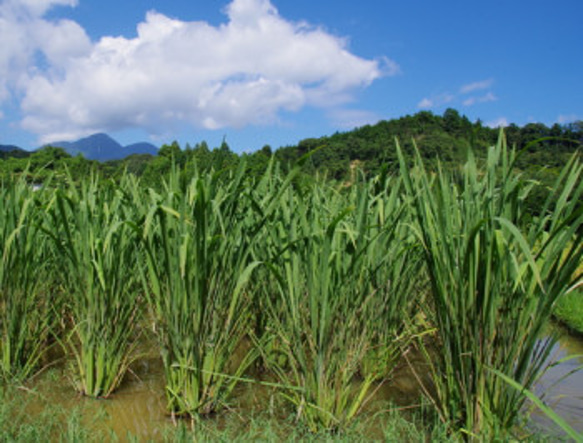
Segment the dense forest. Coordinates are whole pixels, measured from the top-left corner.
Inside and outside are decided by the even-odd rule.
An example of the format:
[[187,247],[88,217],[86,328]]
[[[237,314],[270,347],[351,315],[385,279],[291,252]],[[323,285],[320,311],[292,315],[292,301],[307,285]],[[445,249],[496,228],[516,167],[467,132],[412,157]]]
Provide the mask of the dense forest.
[[[193,169],[222,171],[236,168],[241,160],[245,159],[249,175],[260,175],[274,155],[285,170],[306,154],[311,153],[303,167],[303,180],[309,180],[318,175],[343,183],[350,181],[356,170],[375,175],[383,169],[393,172],[397,169],[395,142],[399,143],[405,153],[411,154],[416,146],[427,165],[436,166],[439,160],[443,168],[456,168],[466,160],[468,147],[472,147],[478,158],[485,156],[486,148],[494,144],[501,131],[483,125],[480,120],[473,122],[453,109],[447,109],[441,116],[426,111],[332,135],[301,140],[297,145],[284,147],[274,150],[268,145],[252,153],[236,154],[225,141],[218,147],[210,148],[205,141],[181,147],[177,142],[161,147],[157,156],[142,154],[131,155],[121,160],[99,162],[85,159],[82,155],[72,156],[59,147],[51,146],[32,152],[20,151],[0,152],[0,177],[4,178],[25,172],[30,175],[32,181],[43,181],[44,177],[54,172],[58,175],[67,172],[75,181],[93,171],[105,179],[116,179],[127,171],[139,176],[149,185],[156,186],[164,174],[176,164],[187,172]],[[541,123],[530,123],[520,127],[512,123],[503,130],[509,144],[521,152],[517,164],[518,168],[543,184],[550,184],[556,176],[558,169],[583,145],[583,122],[579,121],[566,125],[555,124],[549,127]]]

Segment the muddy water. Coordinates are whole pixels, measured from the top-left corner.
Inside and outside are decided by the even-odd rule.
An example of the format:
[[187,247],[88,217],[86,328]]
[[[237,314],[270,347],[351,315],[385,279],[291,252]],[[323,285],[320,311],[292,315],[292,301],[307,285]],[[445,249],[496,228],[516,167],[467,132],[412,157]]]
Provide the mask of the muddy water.
[[[83,425],[93,431],[113,432],[120,441],[129,441],[136,438],[140,441],[162,441],[165,434],[172,429],[173,421],[165,412],[164,379],[162,363],[158,357],[150,356],[135,362],[119,389],[108,400],[96,400],[80,396],[76,394],[67,375],[70,371],[63,367],[54,368],[39,378],[32,386],[34,394],[22,394],[35,396],[29,400],[28,414],[33,417],[50,405],[59,407],[66,411],[81,410]],[[284,420],[289,411],[282,411],[276,388],[252,383],[242,383],[236,389],[232,403],[233,408],[227,413],[212,418],[219,428],[229,426],[229,420],[243,420],[255,413],[267,412]],[[400,406],[418,405],[421,393],[416,379],[408,368],[408,364],[404,362],[395,369],[393,381],[376,385],[371,389],[372,395],[364,411],[371,414],[384,409],[390,404]],[[424,367],[420,357],[412,357],[409,362],[419,368]]]
[[[566,360],[552,367],[545,373],[535,389],[536,393],[558,414],[562,417],[575,429],[583,434],[583,370],[578,370],[583,368],[583,337],[570,334],[564,329],[554,325],[554,330],[560,337],[551,354],[551,361],[557,361]],[[538,411],[534,411],[532,419],[540,426],[556,430],[557,428],[546,416]]]
[[[164,379],[161,361],[154,355],[148,355],[135,362],[121,386],[109,400],[93,400],[76,395],[69,380],[65,368],[57,368],[40,377],[34,388],[38,401],[31,402],[30,415],[39,414],[46,405],[57,405],[68,411],[81,408],[84,417],[83,424],[91,429],[113,431],[121,441],[126,441],[129,434],[141,441],[162,441],[165,432],[171,428],[172,422],[165,412]],[[560,331],[560,339],[554,350],[553,357],[558,359],[579,354],[580,356],[555,366],[548,371],[536,388],[537,395],[544,394],[544,400],[572,426],[583,433],[583,370],[563,380],[565,375],[583,365],[583,340]],[[367,408],[368,412],[383,409],[388,401],[399,406],[408,407],[419,403],[421,392],[416,377],[412,374],[408,364],[404,363],[397,368],[391,381],[373,388],[374,396]],[[253,412],[268,411],[274,407],[275,389],[255,384],[243,384],[236,391],[233,413],[217,418],[226,421],[246,416]],[[553,424],[541,413],[533,412],[532,419],[538,427],[553,428]],[[423,361],[413,357],[409,363],[416,367],[420,376],[423,371]]]
[[165,413],[164,380],[161,361],[157,358],[146,358],[134,363],[131,373],[127,375],[119,389],[108,399],[92,399],[75,394],[71,380],[67,376],[68,371],[64,368],[53,369],[33,386],[37,400],[29,403],[29,415],[40,414],[48,405],[61,407],[65,411],[79,411],[83,417],[82,424],[90,430],[112,432],[122,441],[126,441],[129,434],[142,440],[161,440],[165,429],[172,425]]

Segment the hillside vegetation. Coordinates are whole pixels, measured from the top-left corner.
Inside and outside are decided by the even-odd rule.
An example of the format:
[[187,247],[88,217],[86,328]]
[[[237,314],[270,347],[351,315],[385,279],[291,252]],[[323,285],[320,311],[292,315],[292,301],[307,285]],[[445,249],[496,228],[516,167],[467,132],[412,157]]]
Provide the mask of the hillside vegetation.
[[[194,173],[195,166],[199,170],[231,170],[237,167],[241,159],[245,157],[249,175],[260,176],[274,154],[286,169],[307,153],[316,150],[303,167],[304,179],[308,179],[316,174],[342,182],[353,180],[355,171],[360,169],[371,176],[385,169],[395,173],[398,167],[394,142],[398,139],[404,152],[410,157],[416,144],[427,166],[435,169],[438,159],[446,169],[457,168],[467,160],[468,147],[472,147],[479,161],[485,157],[487,147],[495,145],[500,130],[484,126],[481,121],[472,122],[454,109],[447,109],[441,116],[426,111],[332,135],[301,140],[297,145],[281,147],[276,150],[267,145],[252,153],[236,154],[225,140],[219,147],[210,148],[205,141],[180,146],[177,142],[162,146],[157,155],[145,154],[134,154],[120,160],[100,162],[87,159],[79,155],[73,157],[57,146],[43,148],[33,153],[20,150],[0,151],[0,176],[5,177],[27,171],[38,179],[55,170],[68,169],[76,180],[91,170],[99,171],[104,178],[119,178],[125,170],[141,177],[150,184],[160,183],[160,176],[170,171],[173,160],[188,172]],[[517,160],[517,167],[531,177],[548,185],[556,178],[559,168],[566,164],[569,157],[580,148],[583,141],[583,122],[579,121],[566,125],[555,124],[550,128],[542,123],[530,123],[522,127],[512,124],[503,130],[508,144],[521,152]],[[247,151],[248,147],[238,146],[236,151]]]

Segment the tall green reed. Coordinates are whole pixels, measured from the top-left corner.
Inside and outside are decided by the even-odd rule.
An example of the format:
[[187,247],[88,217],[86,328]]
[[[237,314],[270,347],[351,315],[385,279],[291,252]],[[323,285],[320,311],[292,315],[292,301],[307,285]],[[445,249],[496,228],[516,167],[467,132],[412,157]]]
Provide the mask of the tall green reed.
[[115,185],[101,185],[95,176],[82,182],[80,189],[73,187],[57,190],[55,196],[48,209],[47,228],[54,242],[60,268],[52,271],[61,273],[66,293],[66,302],[70,315],[71,330],[66,340],[66,345],[73,355],[76,371],[75,382],[77,389],[85,395],[93,397],[108,397],[119,385],[131,359],[131,351],[135,339],[139,289],[139,244],[131,201],[126,198],[127,194]]
[[218,174],[197,175],[187,182],[179,171],[173,171],[162,194],[150,191],[152,207],[144,222],[143,232],[147,253],[147,270],[144,281],[156,319],[165,371],[168,409],[172,414],[196,417],[214,412],[223,408],[235,386],[254,358],[254,352],[245,342],[251,326],[250,297],[246,290],[246,286],[257,263],[251,262],[249,252],[249,235],[253,230],[254,219],[248,212],[251,207],[246,199],[247,192],[244,182],[244,167],[240,167],[234,176],[222,177]]
[[508,149],[502,136],[497,145],[489,149],[484,171],[478,168],[471,151],[466,166],[455,176],[440,170],[434,175],[426,171],[418,154],[413,171],[409,168],[398,146],[402,174],[416,220],[412,228],[424,250],[424,258],[430,281],[431,310],[427,314],[437,326],[436,348],[429,358],[433,374],[433,399],[443,420],[468,437],[486,438],[511,433],[526,398],[487,369],[495,370],[529,390],[543,371],[553,343],[553,338],[544,339],[542,334],[555,302],[575,282],[574,274],[583,254],[582,229],[583,218],[580,200],[583,189],[581,167],[575,159],[564,169],[539,217],[532,220],[527,213],[525,201],[531,186],[514,170],[515,152]]
[[368,218],[368,236],[376,240],[368,243],[363,252],[371,277],[371,286],[375,291],[376,304],[367,321],[372,332],[369,339],[368,351],[363,362],[362,372],[374,374],[377,380],[382,381],[391,376],[392,371],[404,352],[408,352],[413,338],[427,333],[427,326],[423,317],[419,315],[424,299],[428,283],[423,267],[421,251],[410,231],[411,215],[403,201],[401,180],[388,175],[385,171],[368,180],[367,191],[370,198],[363,198],[358,187],[353,187],[353,195],[348,197],[360,205],[368,204],[368,208],[363,207],[358,210],[359,214],[367,214],[366,218],[361,215],[358,222],[362,224]]
[[47,292],[48,288],[46,237],[41,230],[42,211],[40,194],[35,193],[22,177],[14,183],[2,185],[0,189],[0,251],[2,255],[0,265],[0,378],[20,381],[30,376],[37,367],[44,350],[49,329],[50,296]]
[[[313,431],[344,429],[356,416],[368,399],[374,382],[389,373],[395,358],[384,359],[381,366],[376,356],[381,355],[380,349],[394,357],[399,347],[398,336],[404,331],[406,314],[412,297],[391,284],[398,254],[407,255],[406,249],[398,246],[397,228],[401,217],[398,180],[392,180],[377,194],[373,193],[374,186],[362,183],[343,193],[320,183],[306,192],[289,188],[279,201],[278,214],[267,227],[272,247],[268,264],[274,278],[278,296],[263,295],[269,308],[272,340],[264,347],[265,358],[278,377],[286,398],[294,405],[298,417]],[[370,360],[365,368],[365,357]],[[388,311],[393,317],[384,317]],[[370,346],[374,339],[376,348]]]

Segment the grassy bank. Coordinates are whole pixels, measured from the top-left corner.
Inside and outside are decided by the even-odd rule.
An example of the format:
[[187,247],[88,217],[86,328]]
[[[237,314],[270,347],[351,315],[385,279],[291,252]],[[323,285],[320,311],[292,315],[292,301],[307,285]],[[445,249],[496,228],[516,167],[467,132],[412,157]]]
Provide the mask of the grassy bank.
[[557,320],[569,328],[573,332],[579,334],[583,334],[583,291],[577,290],[570,293],[566,294],[558,300],[554,310],[554,315]]
[[[175,423],[168,417],[150,423],[148,429],[137,432],[111,425],[116,418],[112,414],[111,404],[120,401],[116,399],[97,401],[79,397],[76,402],[54,403],[54,398],[45,396],[46,386],[38,388],[26,389],[13,387],[0,389],[0,442],[42,442],[46,441],[75,443],[111,441],[146,442],[246,442],[250,441],[281,442],[305,441],[311,442],[426,441],[453,441],[448,435],[446,426],[438,422],[429,408],[425,413],[406,411],[402,412],[390,404],[375,413],[363,414],[341,433],[332,433],[324,431],[314,432],[298,423],[293,413],[286,417],[268,409],[245,412],[239,408],[235,407],[210,419],[199,420],[193,423],[188,420],[179,420]],[[44,381],[50,388],[57,381],[50,375]]]
[[[554,308],[553,314],[556,320],[568,328],[572,332],[576,334],[583,335],[583,285],[582,285],[565,294],[558,300]],[[576,272],[580,275],[583,275],[583,262],[578,268]]]
[[[449,425],[440,421],[431,405],[420,399],[415,407],[402,406],[389,400],[379,400],[340,432],[322,430],[315,432],[297,421],[295,413],[275,394],[268,399],[254,387],[239,390],[229,409],[211,417],[192,422],[187,419],[172,420],[168,415],[157,416],[156,411],[145,412],[152,408],[152,399],[146,399],[143,394],[148,392],[148,377],[137,364],[134,368],[141,381],[133,376],[123,382],[120,394],[106,400],[99,400],[73,395],[72,389],[63,386],[63,378],[67,372],[65,367],[50,369],[25,386],[12,386],[0,387],[0,442],[35,443],[44,441],[86,443],[107,441],[116,442],[232,442],[260,441],[265,442],[369,442],[373,441],[444,442],[460,441],[459,436],[450,434]],[[534,425],[521,428],[519,441],[556,441],[557,436],[548,434]],[[391,387],[395,396],[404,388],[401,381]],[[128,417],[141,425],[136,427],[127,424]],[[396,398],[397,403],[408,403],[401,398]],[[157,396],[151,391],[148,396]]]

